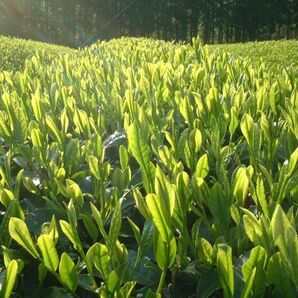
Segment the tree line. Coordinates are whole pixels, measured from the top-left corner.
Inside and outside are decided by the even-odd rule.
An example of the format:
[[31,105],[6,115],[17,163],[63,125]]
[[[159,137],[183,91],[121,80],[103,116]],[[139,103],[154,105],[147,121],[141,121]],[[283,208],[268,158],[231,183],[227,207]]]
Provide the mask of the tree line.
[[148,36],[168,40],[182,40],[189,41],[191,37],[199,34],[205,43],[221,43],[242,42],[252,40],[289,39],[298,37],[298,0],[149,0],[29,0],[1,0],[0,7],[0,34],[38,40],[75,47],[83,46],[99,39],[108,39],[123,36]]

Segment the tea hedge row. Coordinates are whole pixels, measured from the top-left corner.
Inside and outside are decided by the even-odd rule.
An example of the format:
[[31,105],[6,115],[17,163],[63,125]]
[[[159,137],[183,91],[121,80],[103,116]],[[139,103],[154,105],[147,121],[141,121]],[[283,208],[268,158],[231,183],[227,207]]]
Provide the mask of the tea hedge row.
[[[253,42],[232,44],[208,45],[208,47],[211,52],[218,51],[228,52],[235,55],[235,56],[248,57],[256,64],[260,63],[261,59],[271,67],[275,68],[276,66],[287,67],[293,65],[297,70],[298,62],[298,41],[294,40],[289,40],[287,41],[277,41]],[[43,50],[50,54],[55,54],[66,53],[71,54],[78,53],[76,50],[64,47],[38,42],[0,36],[0,51],[1,55],[0,60],[0,69],[5,71],[16,70],[22,70],[24,66],[26,59],[30,59],[34,55],[37,50]]]
[[297,76],[292,68],[272,74],[264,63],[256,67],[246,59],[236,59],[226,53],[212,54],[195,39],[192,44],[181,45],[144,39],[123,39],[100,43],[88,48],[80,56],[39,54],[28,62],[23,72],[0,74],[0,177],[0,240],[2,255],[0,279],[2,296],[8,297],[12,292],[21,297],[184,297],[295,297],[298,293],[297,185],[298,179],[298,107]]
[[5,71],[11,71],[22,70],[24,66],[26,59],[30,59],[35,55],[36,51],[44,51],[49,54],[72,53],[76,51],[69,48],[39,42],[6,37],[4,36],[0,36],[0,70]]
[[253,42],[232,44],[212,45],[208,46],[211,52],[218,50],[228,52],[237,56],[248,57],[252,60],[255,65],[257,65],[262,61],[266,62],[273,69],[277,66],[286,67],[293,66],[297,71],[298,65],[298,40],[282,40],[280,41],[275,41]]

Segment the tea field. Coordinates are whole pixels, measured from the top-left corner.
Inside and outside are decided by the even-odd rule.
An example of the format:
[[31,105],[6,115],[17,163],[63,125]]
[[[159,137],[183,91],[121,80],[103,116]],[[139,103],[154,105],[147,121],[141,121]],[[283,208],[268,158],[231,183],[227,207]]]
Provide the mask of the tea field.
[[0,35],[0,70],[5,71],[13,71],[22,70],[24,67],[26,59],[31,59],[35,55],[36,51],[44,52],[53,55],[63,53],[74,54],[76,50],[68,48],[39,42],[7,37]]
[[298,240],[297,236],[298,214],[298,79],[295,67],[282,68],[278,63],[274,72],[267,63],[254,64],[247,58],[239,58],[222,51],[210,51],[195,38],[191,44],[178,44],[146,39],[125,38],[96,44],[76,54],[40,51],[27,61],[20,72],[0,72],[0,241],[1,245],[0,272],[1,297],[226,297],[298,297]]
[[225,51],[231,53],[236,56],[249,57],[253,62],[256,66],[263,60],[273,71],[278,66],[292,66],[297,69],[298,67],[298,40],[281,40],[279,41],[272,41],[252,42],[231,44],[213,45],[208,46],[211,52],[218,51]]

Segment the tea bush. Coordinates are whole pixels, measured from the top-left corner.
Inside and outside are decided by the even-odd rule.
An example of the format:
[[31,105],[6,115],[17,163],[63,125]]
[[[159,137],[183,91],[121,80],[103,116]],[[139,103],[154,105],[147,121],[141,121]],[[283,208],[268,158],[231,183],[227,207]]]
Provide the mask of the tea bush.
[[0,36],[0,70],[5,71],[11,71],[22,70],[24,66],[26,59],[31,58],[35,55],[36,51],[44,51],[49,54],[73,53],[75,50],[69,48],[33,41],[24,40],[15,38],[11,38],[3,36]]
[[298,97],[296,72],[291,68],[272,73],[263,62],[256,67],[247,59],[237,59],[226,53],[212,54],[195,39],[192,44],[181,45],[146,39],[127,39],[98,43],[76,56],[38,54],[28,61],[23,72],[0,73],[0,203],[0,240],[2,255],[0,279],[2,296],[37,297],[292,297],[298,296],[298,241],[297,236],[298,164]]
[[230,44],[212,45],[208,46],[211,52],[218,50],[226,52],[230,52],[232,54],[243,57],[248,57],[252,60],[255,65],[259,64],[262,59],[269,67],[274,68],[277,66],[281,66],[285,67],[292,66],[298,68],[298,40],[282,40],[280,41],[272,41],[254,42],[240,43]]

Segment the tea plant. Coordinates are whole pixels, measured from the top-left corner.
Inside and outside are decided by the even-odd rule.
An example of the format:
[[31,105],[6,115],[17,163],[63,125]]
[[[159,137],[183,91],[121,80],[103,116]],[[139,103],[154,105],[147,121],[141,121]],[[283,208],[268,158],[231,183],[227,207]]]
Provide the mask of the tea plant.
[[231,44],[207,45],[211,52],[216,51],[225,51],[230,53],[236,56],[248,57],[252,60],[254,64],[258,65],[262,59],[269,67],[274,70],[277,66],[282,67],[286,67],[293,66],[297,71],[298,63],[298,40],[281,40],[279,41],[269,41],[255,42],[239,43]]
[[66,53],[71,54],[75,54],[76,52],[75,50],[66,47],[53,45],[39,42],[6,37],[4,36],[0,36],[0,70],[5,71],[12,71],[23,70],[25,63],[26,59],[30,59],[34,56],[37,51],[44,51],[48,54],[53,54],[51,55]]
[[1,295],[27,297],[207,297],[295,297],[298,293],[297,185],[298,179],[298,107],[297,76],[293,69],[279,69],[278,75],[270,71],[264,62],[256,67],[246,59],[233,59],[226,53],[212,54],[195,39],[192,44],[179,44],[143,39],[128,38],[95,44],[76,57],[67,55],[51,56],[41,52],[27,62],[23,72],[0,74],[0,133],[1,137],[0,184],[1,217],[0,238],[2,250]]

